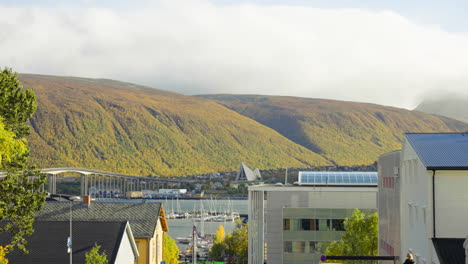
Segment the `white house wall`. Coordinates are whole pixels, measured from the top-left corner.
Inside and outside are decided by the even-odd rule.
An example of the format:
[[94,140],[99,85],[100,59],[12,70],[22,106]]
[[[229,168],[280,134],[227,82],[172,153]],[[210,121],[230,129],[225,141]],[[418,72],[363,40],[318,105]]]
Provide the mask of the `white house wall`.
[[129,238],[127,234],[124,234],[119,248],[117,254],[116,259],[114,263],[117,264],[127,264],[134,263],[135,259],[134,255]]
[[401,175],[400,220],[400,235],[401,239],[400,258],[405,259],[408,252],[412,252],[415,258],[416,263],[438,263],[437,259],[434,255],[433,247],[431,239],[432,235],[432,174],[428,172],[419,159],[416,153],[409,143],[405,141],[402,151],[401,163],[401,167],[400,171]]
[[468,201],[468,171],[436,171],[435,178],[435,187],[436,199],[435,203],[436,231],[436,236],[439,238],[466,238],[468,234],[468,203],[465,202]]

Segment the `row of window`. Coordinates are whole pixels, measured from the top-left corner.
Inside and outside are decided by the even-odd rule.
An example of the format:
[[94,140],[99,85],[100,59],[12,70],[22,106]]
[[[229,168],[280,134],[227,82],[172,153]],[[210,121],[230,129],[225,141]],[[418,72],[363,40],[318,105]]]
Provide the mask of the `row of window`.
[[288,231],[345,231],[344,226],[344,219],[284,219],[283,230]]
[[318,252],[318,242],[312,241],[284,241],[284,252],[289,253],[314,253]]

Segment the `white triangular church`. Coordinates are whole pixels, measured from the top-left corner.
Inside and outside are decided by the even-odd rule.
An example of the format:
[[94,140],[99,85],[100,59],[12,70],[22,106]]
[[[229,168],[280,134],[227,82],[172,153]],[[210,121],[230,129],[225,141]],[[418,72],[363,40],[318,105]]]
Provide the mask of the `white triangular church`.
[[237,174],[235,182],[242,181],[258,181],[262,179],[261,176],[259,169],[257,168],[253,171],[247,166],[242,162],[241,161],[240,167]]

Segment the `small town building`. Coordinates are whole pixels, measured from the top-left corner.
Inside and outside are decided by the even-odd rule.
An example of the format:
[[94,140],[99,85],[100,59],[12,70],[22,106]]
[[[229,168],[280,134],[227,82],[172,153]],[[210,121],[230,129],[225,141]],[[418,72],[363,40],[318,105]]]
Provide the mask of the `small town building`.
[[[132,263],[137,259],[139,254],[137,248],[132,232],[131,228],[128,222],[118,222],[81,221],[72,223],[72,263],[79,264],[85,263],[85,254],[88,252],[96,245],[100,246],[100,253],[105,252],[109,264],[125,264]],[[70,263],[70,256],[67,245],[67,239],[70,235],[70,221],[36,221],[33,226],[35,232],[30,236],[25,237],[28,242],[26,247],[30,253],[27,254],[17,248],[6,256],[10,263],[21,264],[41,263],[56,264]],[[9,238],[7,234],[0,235],[0,243],[4,245],[8,244]]]
[[376,212],[377,204],[377,172],[325,172],[317,171],[309,172],[301,171],[298,177],[298,182],[293,185],[287,184],[261,185],[249,186],[249,219],[248,246],[249,264],[264,264],[265,260],[269,264],[291,264],[320,263],[319,259],[325,245],[333,241],[340,240],[344,232],[344,220],[351,215],[356,207],[369,214]]
[[[162,260],[163,232],[167,232],[168,228],[163,207],[161,203],[149,202],[95,202],[87,204],[75,202],[72,205],[72,217],[73,223],[78,222],[90,222],[88,221],[102,222],[128,221],[132,229],[139,255],[134,264],[159,264]],[[37,213],[36,222],[59,221],[68,221],[70,217],[70,202],[47,202],[42,210]],[[84,200],[89,202],[89,199]]]

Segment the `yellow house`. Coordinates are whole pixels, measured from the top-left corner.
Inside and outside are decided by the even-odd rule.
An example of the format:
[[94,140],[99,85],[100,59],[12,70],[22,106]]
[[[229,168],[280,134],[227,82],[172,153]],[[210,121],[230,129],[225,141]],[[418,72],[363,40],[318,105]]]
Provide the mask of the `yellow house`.
[[135,262],[135,264],[157,264],[161,263],[162,259],[163,237],[163,232],[168,232],[168,227],[163,207],[162,208],[162,204],[160,207],[158,220],[154,229],[154,231],[151,237],[138,237],[134,234],[136,244],[137,244],[138,251],[140,254],[138,258]]
[[[163,207],[161,203],[144,201],[140,203],[132,202],[96,202],[90,203],[90,199],[83,199],[89,203],[84,204],[80,202],[73,202],[72,207],[72,218],[73,222],[80,221],[92,221],[105,222],[128,221],[131,227],[135,241],[137,245],[139,255],[134,264],[158,264],[162,262],[163,233],[168,231],[168,227]],[[70,217],[70,202],[65,202],[56,201],[52,202],[47,202],[42,210],[36,214],[37,221],[69,221]]]

